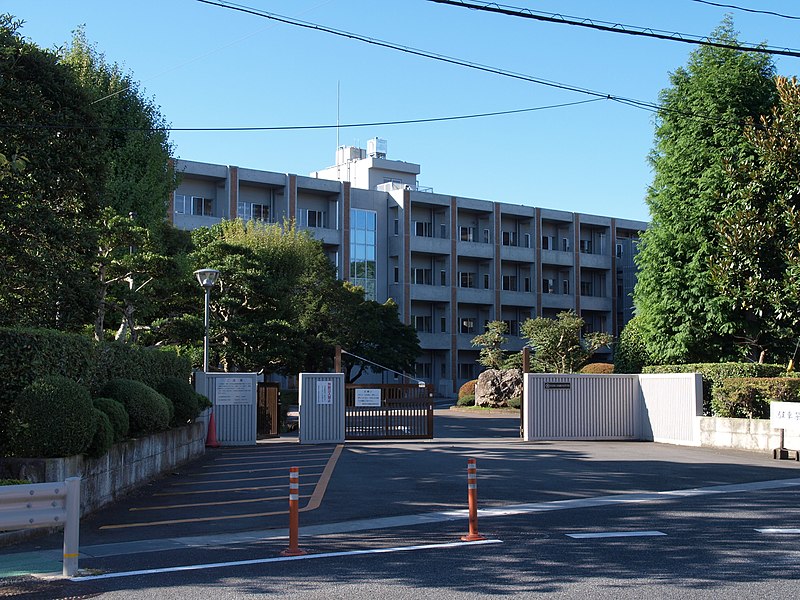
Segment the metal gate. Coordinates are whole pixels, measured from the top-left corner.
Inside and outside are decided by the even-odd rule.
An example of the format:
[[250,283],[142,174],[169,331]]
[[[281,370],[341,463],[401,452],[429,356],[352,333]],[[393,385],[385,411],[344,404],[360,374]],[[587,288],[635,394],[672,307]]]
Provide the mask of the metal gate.
[[279,436],[280,415],[279,410],[280,384],[272,382],[259,382],[257,389],[257,438],[260,439]]
[[384,439],[432,439],[434,418],[432,396],[432,386],[420,387],[416,385],[396,384],[348,384],[345,389],[345,436],[347,440]]

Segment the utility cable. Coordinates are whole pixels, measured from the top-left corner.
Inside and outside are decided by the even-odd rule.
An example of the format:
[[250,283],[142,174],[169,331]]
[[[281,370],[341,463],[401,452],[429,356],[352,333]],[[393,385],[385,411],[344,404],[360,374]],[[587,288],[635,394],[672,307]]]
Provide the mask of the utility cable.
[[477,3],[464,0],[427,0],[436,3],[450,5],[475,10],[500,14],[545,22],[562,24],[587,28],[603,31],[706,46],[774,55],[794,57],[800,57],[800,50],[762,45],[724,42],[714,38],[674,32],[669,32],[647,28],[594,20],[586,18],[566,16],[550,13],[545,13],[525,8],[521,8],[491,3]]
[[369,363],[382,369],[390,372],[410,380],[418,384],[424,384],[424,381],[415,377],[412,377],[394,370],[390,368],[386,367],[375,362],[342,349],[341,352],[342,354],[346,354],[355,358],[362,361]]
[[745,12],[759,14],[763,14],[793,20],[800,20],[800,16],[794,16],[766,10],[761,10],[737,6],[735,5],[718,3],[707,0],[692,0],[695,2],[723,8],[728,8]]

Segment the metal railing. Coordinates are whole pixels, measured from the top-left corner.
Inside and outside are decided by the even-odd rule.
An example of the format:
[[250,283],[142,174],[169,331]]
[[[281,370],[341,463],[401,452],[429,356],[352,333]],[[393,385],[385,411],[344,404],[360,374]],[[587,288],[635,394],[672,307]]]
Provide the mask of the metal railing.
[[63,563],[63,576],[72,577],[78,570],[80,506],[80,477],[71,477],[62,482],[0,486],[0,530],[11,530],[59,526],[63,524],[64,528]]

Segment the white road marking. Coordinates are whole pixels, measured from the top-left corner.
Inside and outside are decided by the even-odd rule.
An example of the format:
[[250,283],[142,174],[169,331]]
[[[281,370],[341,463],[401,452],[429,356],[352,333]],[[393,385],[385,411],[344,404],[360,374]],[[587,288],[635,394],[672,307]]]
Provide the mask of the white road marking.
[[761,533],[770,534],[800,534],[800,529],[796,529],[786,528],[783,529],[779,528],[764,528],[762,529],[756,529],[754,530]]
[[632,537],[643,537],[664,536],[668,535],[659,531],[620,531],[618,532],[607,532],[585,533],[565,534],[569,537],[576,539],[590,539],[609,538]]
[[470,546],[503,543],[498,539],[489,539],[471,542],[457,542],[400,547],[383,548],[313,554],[308,554],[296,556],[255,559],[217,563],[212,563],[161,568],[83,576],[72,577],[71,581],[85,581],[167,573],[199,570],[292,561],[373,554],[378,554],[435,549],[442,549],[466,546]]

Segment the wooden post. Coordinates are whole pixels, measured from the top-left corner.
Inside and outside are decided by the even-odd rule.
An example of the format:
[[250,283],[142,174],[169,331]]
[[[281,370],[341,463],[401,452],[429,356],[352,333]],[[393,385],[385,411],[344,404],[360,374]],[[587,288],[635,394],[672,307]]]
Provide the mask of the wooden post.
[[341,354],[342,350],[340,345],[335,345],[334,368],[334,373],[342,373],[342,367]]

